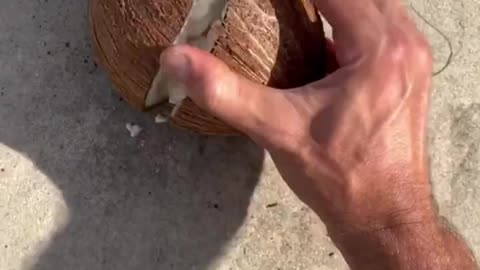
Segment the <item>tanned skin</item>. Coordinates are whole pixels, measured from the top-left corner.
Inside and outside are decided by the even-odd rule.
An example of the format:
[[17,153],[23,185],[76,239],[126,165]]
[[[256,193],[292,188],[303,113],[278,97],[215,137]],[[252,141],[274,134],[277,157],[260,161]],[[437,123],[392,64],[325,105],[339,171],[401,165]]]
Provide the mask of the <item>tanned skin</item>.
[[427,126],[432,68],[432,58],[429,46],[408,15],[400,0],[317,0],[313,3],[333,27],[336,53],[340,68],[325,79],[296,89],[280,90],[256,84],[233,72],[224,64],[210,54],[185,46],[172,47],[164,52],[161,58],[162,67],[170,76],[186,86],[189,97],[201,107],[243,132],[270,153],[282,177],[303,202],[313,209],[327,226],[330,235],[352,269],[416,269],[454,269],[469,270],[478,269],[471,253],[464,241],[441,222],[434,210],[429,179],[429,162],[427,152]]

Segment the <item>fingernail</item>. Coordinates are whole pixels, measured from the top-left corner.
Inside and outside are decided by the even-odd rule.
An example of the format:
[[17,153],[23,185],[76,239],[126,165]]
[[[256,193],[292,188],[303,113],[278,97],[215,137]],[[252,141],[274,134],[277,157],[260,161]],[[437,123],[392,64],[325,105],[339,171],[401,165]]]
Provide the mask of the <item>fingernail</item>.
[[174,49],[166,51],[161,57],[160,61],[161,69],[169,76],[173,77],[176,81],[181,82],[188,81],[190,74],[190,63],[189,59],[185,54]]

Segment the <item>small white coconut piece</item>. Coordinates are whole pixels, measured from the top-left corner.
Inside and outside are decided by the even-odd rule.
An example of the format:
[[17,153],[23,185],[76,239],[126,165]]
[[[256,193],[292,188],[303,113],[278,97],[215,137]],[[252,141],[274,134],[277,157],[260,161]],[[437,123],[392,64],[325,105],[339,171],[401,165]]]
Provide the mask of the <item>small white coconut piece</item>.
[[159,124],[163,124],[167,122],[168,122],[168,118],[162,115],[163,114],[159,114],[157,115],[156,115],[155,119],[155,123]]
[[127,123],[126,126],[126,128],[130,134],[131,137],[134,138],[138,136],[143,130],[140,126],[135,124],[129,123]]
[[[185,23],[181,31],[175,40],[173,45],[183,44],[187,44],[206,51],[211,51],[218,39],[214,26],[220,25],[225,15],[228,0],[194,0],[192,7]],[[160,69],[152,82],[150,89],[147,94],[145,101],[146,107],[151,107],[167,99],[170,104],[176,105],[172,113],[172,117],[181,105],[183,100],[187,98],[185,91],[185,86],[169,79],[160,67]]]

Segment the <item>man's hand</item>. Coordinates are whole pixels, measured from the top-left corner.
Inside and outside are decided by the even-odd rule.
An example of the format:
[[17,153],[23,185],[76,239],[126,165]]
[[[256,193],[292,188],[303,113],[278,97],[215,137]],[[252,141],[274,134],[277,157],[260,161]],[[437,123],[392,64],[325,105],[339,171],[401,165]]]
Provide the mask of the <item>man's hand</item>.
[[[279,90],[256,84],[234,73],[224,64],[206,52],[183,46],[168,49],[162,56],[161,63],[168,73],[186,86],[189,96],[200,106],[245,133],[270,152],[282,176],[295,193],[319,215],[326,224],[332,238],[342,251],[349,264],[356,269],[474,269],[474,264],[463,244],[439,225],[432,206],[427,151],[427,119],[432,61],[429,46],[407,15],[406,11],[399,0],[318,0],[314,3],[333,27],[337,58],[341,68],[325,79],[297,89]],[[442,245],[441,249],[429,245]]]
[[[341,69],[325,79],[297,89],[283,90],[272,89],[255,84],[230,71],[225,65],[206,53],[187,47],[179,47],[168,50],[162,57],[162,65],[187,86],[189,96],[199,105],[244,132],[269,150],[282,176],[303,201],[315,210],[332,229],[341,232],[356,230],[370,230],[407,223],[431,222],[433,218],[428,179],[428,163],[426,149],[426,126],[432,61],[428,45],[407,17],[405,11],[398,1],[332,1],[318,1],[317,6],[333,26],[337,56]],[[179,73],[180,68],[189,68]]]

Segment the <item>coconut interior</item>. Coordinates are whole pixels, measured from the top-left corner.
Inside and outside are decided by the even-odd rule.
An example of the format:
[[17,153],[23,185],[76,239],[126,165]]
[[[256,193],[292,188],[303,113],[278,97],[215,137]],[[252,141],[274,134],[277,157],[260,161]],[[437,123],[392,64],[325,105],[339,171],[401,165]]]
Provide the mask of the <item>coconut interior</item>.
[[[179,34],[174,41],[174,45],[183,44],[187,44],[206,51],[211,51],[215,45],[218,37],[213,26],[223,21],[228,2],[228,0],[193,0],[192,7],[183,27]],[[170,80],[160,68],[152,83],[145,100],[145,105],[147,108],[152,107],[167,100],[171,103],[178,106],[186,97],[184,87],[178,83]]]

